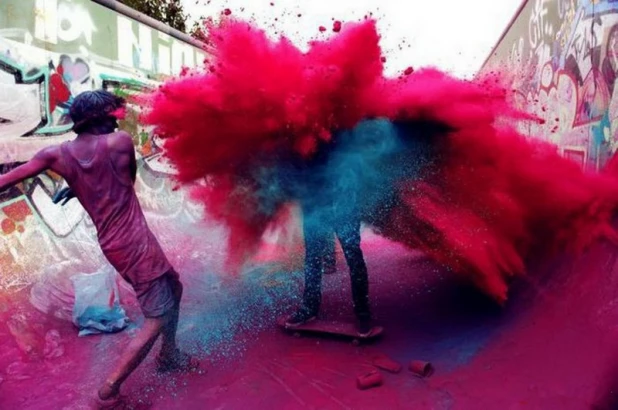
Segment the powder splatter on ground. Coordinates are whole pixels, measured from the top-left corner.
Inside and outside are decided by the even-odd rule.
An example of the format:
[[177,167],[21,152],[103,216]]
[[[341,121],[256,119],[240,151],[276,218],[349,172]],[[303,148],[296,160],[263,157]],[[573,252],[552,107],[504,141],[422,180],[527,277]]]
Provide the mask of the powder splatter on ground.
[[[616,296],[616,249],[607,245],[594,246],[581,260],[560,259],[548,266],[538,266],[535,276],[544,278],[539,284],[519,286],[507,308],[502,311],[476,291],[422,257],[366,231],[363,247],[370,267],[372,303],[378,320],[387,328],[381,341],[357,348],[346,341],[317,338],[294,338],[280,331],[270,319],[293,304],[298,275],[252,273],[245,284],[219,286],[220,280],[206,273],[217,269],[212,261],[197,259],[180,266],[188,290],[181,315],[180,345],[197,353],[208,372],[202,375],[157,376],[151,357],[125,385],[131,407],[152,409],[217,407],[238,408],[297,408],[303,406],[325,408],[375,408],[464,409],[508,407],[586,409],[612,362],[607,362],[614,346],[610,337],[618,312],[612,301]],[[87,408],[88,399],[132,333],[77,338],[73,326],[44,316],[30,308],[26,298],[13,298],[4,317],[23,315],[28,318],[25,329],[16,339],[8,332],[6,319],[0,323],[2,350],[0,357],[0,403],[3,408],[40,409],[53,404],[55,408]],[[352,314],[344,260],[339,261],[340,274],[325,277],[324,314],[331,318],[346,318]],[[372,355],[384,353],[405,366],[400,375],[384,373],[385,386],[361,393],[355,386],[355,377],[368,371]],[[15,341],[26,343],[26,330],[38,336],[32,340],[46,342],[37,335],[57,331],[60,339],[47,341],[48,355],[37,357],[23,353]],[[413,376],[404,368],[413,359],[431,360],[437,373],[425,380]],[[241,318],[233,307],[234,303],[245,307]],[[209,235],[206,240],[216,243],[222,237]],[[254,296],[244,293],[252,287]]]

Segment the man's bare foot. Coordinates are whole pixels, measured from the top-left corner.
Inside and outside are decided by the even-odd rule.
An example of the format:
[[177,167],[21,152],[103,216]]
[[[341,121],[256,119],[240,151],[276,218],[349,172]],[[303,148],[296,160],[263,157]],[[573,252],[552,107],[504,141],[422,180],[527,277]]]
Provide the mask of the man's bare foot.
[[176,349],[172,353],[165,356],[160,354],[157,358],[157,371],[162,372],[178,371],[179,372],[188,372],[197,370],[200,364],[198,360]]

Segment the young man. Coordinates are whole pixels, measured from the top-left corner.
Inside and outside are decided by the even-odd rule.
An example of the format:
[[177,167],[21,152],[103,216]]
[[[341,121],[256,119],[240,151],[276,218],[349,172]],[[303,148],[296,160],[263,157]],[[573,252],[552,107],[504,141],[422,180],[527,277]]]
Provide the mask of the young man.
[[321,289],[322,275],[332,273],[336,270],[335,237],[339,240],[350,272],[353,304],[358,323],[358,329],[361,336],[367,335],[371,330],[371,315],[369,301],[368,273],[361,248],[361,224],[360,203],[356,194],[340,190],[340,186],[351,187],[341,181],[340,168],[351,169],[340,164],[333,167],[332,155],[340,142],[337,138],[328,146],[322,146],[310,161],[296,159],[293,163],[292,191],[300,204],[302,211],[305,250],[304,289],[302,304],[297,311],[287,318],[286,323],[288,327],[299,326],[316,318],[321,304]]
[[0,176],[0,191],[25,179],[33,177],[48,169],[62,176],[68,183],[70,190],[65,190],[55,202],[76,197],[92,219],[97,229],[98,239],[104,255],[125,280],[133,286],[145,318],[144,326],[131,341],[123,353],[114,371],[109,375],[97,393],[97,402],[102,407],[118,405],[120,386],[145,358],[159,336],[162,335],[162,346],[157,361],[159,371],[190,370],[197,367],[197,363],[185,354],[179,352],[176,346],[176,335],[180,302],[183,289],[178,276],[168,261],[163,251],[147,224],[133,186],[137,171],[134,147],[131,136],[125,132],[115,132],[118,126],[117,119],[124,116],[124,101],[105,90],[81,93],[75,99],[70,109],[70,116],[74,123],[74,131],[78,134],[75,140],[44,149],[35,155],[33,159],[6,174]]
[[321,299],[321,282],[323,273],[333,273],[334,243],[333,228],[342,248],[350,273],[353,304],[358,323],[359,335],[364,336],[371,332],[371,315],[369,303],[369,296],[368,273],[360,245],[361,241],[361,221],[358,212],[345,215],[319,217],[324,212],[314,209],[310,204],[301,204],[303,211],[303,227],[306,253],[305,258],[305,286],[303,296],[303,301],[299,309],[287,319],[286,324],[290,327],[299,326],[316,318],[319,311]]

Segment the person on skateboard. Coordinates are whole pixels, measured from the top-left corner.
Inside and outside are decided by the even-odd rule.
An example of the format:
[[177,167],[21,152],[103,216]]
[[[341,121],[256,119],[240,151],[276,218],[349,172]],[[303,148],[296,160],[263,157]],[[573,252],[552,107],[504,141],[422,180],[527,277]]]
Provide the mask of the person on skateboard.
[[[328,266],[325,256],[330,250],[329,246],[334,246],[332,230],[312,217],[303,217],[303,225],[306,254],[304,271],[305,283],[302,303],[298,310],[287,319],[286,323],[287,327],[296,327],[315,319],[319,312],[321,297],[321,288],[322,274]],[[359,336],[365,337],[371,333],[371,315],[369,303],[368,274],[360,244],[361,240],[360,229],[360,217],[337,220],[333,226],[340,243],[350,272],[353,304],[358,323]],[[304,215],[310,214],[312,210],[306,206],[302,206]]]
[[371,315],[369,303],[368,274],[360,244],[361,240],[360,230],[361,224],[360,202],[351,195],[342,195],[342,191],[338,189],[339,179],[330,177],[330,153],[334,145],[322,147],[314,157],[312,161],[308,161],[299,166],[302,170],[300,174],[304,189],[297,197],[302,211],[303,227],[305,247],[304,290],[302,303],[298,310],[288,317],[285,323],[288,328],[297,327],[317,318],[320,306],[322,273],[333,272],[335,266],[335,235],[339,240],[350,272],[353,304],[358,323],[359,336],[366,337],[371,333]]
[[54,199],[56,203],[63,200],[63,205],[74,196],[78,199],[96,226],[99,243],[104,255],[124,279],[133,286],[145,318],[144,325],[124,350],[115,368],[108,376],[96,395],[97,406],[101,408],[119,405],[121,385],[145,358],[159,336],[162,336],[162,346],[157,360],[158,370],[163,371],[195,369],[199,363],[177,349],[176,340],[180,301],[183,291],[179,276],[169,262],[157,240],[148,226],[134,189],[137,168],[132,137],[126,132],[115,132],[118,126],[117,119],[125,116],[124,100],[104,90],[85,92],[77,96],[70,108],[70,116],[74,124],[73,129],[78,135],[74,140],[46,148],[37,153],[31,160],[0,177],[0,191],[28,178],[33,177],[47,170],[51,170],[60,175],[67,181],[69,188],[61,191]]

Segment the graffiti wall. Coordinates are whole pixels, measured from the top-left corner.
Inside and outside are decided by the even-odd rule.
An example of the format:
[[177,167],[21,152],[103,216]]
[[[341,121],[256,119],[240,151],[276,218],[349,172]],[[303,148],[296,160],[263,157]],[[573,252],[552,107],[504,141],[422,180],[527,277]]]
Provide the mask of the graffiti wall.
[[[68,110],[75,96],[86,90],[102,88],[125,94],[131,94],[156,85],[167,76],[179,73],[184,68],[201,64],[205,57],[201,49],[88,0],[1,0],[0,6],[0,172],[5,172],[29,159],[40,149],[73,138]],[[0,194],[0,289],[20,288],[31,283],[47,269],[62,262],[64,268],[71,263],[96,266],[102,259],[91,224],[80,205],[75,200],[65,207],[55,206],[50,199],[63,183],[60,177],[50,172],[38,176]],[[137,188],[140,200],[150,221],[198,218],[199,212],[186,201],[183,191],[171,192],[168,176],[171,171],[161,159],[156,139],[136,122],[140,107],[131,107],[129,115],[121,126],[134,135],[139,165]]]
[[615,82],[618,77],[618,0],[528,0],[487,61],[482,71],[487,71],[505,68],[516,75],[513,86],[519,104],[533,111],[545,120],[544,124],[536,126],[529,125],[525,131],[533,136],[545,138],[559,145],[564,155],[580,163],[589,169],[599,170],[618,149],[618,87]]

